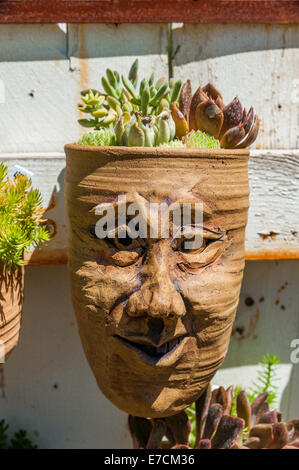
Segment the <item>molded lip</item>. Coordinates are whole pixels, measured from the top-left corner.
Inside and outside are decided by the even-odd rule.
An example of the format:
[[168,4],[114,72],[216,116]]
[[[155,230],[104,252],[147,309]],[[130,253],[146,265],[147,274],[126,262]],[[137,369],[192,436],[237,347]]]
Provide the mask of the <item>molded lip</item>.
[[156,158],[162,157],[165,158],[181,157],[192,158],[208,158],[231,159],[240,158],[248,159],[250,154],[249,149],[199,149],[185,148],[141,147],[106,146],[89,146],[74,144],[67,144],[65,147],[65,151],[77,151],[97,153],[110,155],[116,157],[129,156]]
[[142,361],[151,365],[163,367],[167,366],[171,366],[180,359],[183,350],[186,343],[190,338],[187,334],[179,336],[180,342],[172,349],[168,352],[163,355],[159,356],[153,356],[147,353],[138,347],[141,344],[147,344],[144,342],[135,342],[131,341],[126,338],[116,335],[113,336],[113,338],[122,344],[131,351],[139,357]]

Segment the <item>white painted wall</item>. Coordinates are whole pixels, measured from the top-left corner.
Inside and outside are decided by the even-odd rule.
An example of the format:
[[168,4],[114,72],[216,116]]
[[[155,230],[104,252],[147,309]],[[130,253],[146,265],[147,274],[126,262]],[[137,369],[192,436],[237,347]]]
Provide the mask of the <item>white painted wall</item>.
[[[0,25],[0,158],[13,164],[31,158],[47,204],[52,194],[58,195],[56,208],[48,215],[59,221],[60,230],[57,236],[55,248],[65,248],[63,202],[60,196],[64,163],[61,155],[65,143],[77,140],[80,130],[76,122],[79,116],[76,107],[80,90],[89,87],[98,87],[100,76],[108,65],[127,72],[134,58],[138,55],[142,74],[150,75],[154,69],[158,75],[167,75],[167,25]],[[251,163],[252,206],[247,241],[254,251],[261,251],[259,231],[281,228],[276,240],[268,239],[264,243],[266,253],[298,253],[297,229],[298,225],[298,152],[299,136],[299,103],[296,99],[296,82],[299,78],[299,25],[174,25],[175,73],[177,77],[190,78],[195,83],[215,82],[228,101],[237,93],[246,106],[253,104],[263,121],[262,130]],[[3,381],[0,374],[0,417],[6,418],[13,428],[27,428],[40,447],[51,448],[125,448],[131,446],[126,424],[126,415],[114,408],[99,392],[83,354],[74,321],[65,266],[29,266],[26,271],[25,303],[23,327],[19,346],[3,369]],[[277,354],[282,360],[280,398],[282,409],[287,416],[299,415],[299,365],[290,364],[290,341],[299,336],[299,260],[287,261],[247,261],[240,304],[235,325],[242,335],[236,332],[232,339],[227,359],[215,379],[215,383],[249,386],[256,375],[258,362],[265,353]],[[256,303],[248,308],[244,302],[249,295]]]

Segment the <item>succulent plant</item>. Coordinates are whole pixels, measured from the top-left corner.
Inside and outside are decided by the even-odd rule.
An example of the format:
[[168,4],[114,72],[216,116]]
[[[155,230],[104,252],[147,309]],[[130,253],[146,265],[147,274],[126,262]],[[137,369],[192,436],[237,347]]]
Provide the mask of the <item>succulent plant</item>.
[[186,145],[180,140],[176,139],[167,143],[160,144],[160,147],[165,148],[186,148]]
[[[252,107],[247,114],[237,97],[225,107],[221,95],[213,85],[209,83],[203,88],[199,87],[193,96],[190,79],[182,87],[182,81],[162,77],[156,81],[153,73],[148,80],[143,78],[138,85],[138,59],[136,59],[127,76],[121,75],[116,71],[106,69],[106,75],[102,77],[101,82],[104,91],[88,89],[81,92],[82,102],[78,109],[89,116],[78,121],[84,127],[97,130],[108,129],[115,129],[118,145],[139,146],[158,146],[172,141],[175,137],[185,142],[187,147],[198,148],[232,148],[245,148],[252,144],[257,136],[259,125],[259,120]],[[86,140],[86,145],[95,145],[96,139],[88,138],[80,139],[79,144]],[[100,145],[115,145],[113,139],[108,144],[98,136]],[[175,136],[172,129],[175,128]]]
[[175,130],[176,132],[175,124],[174,122],[170,111],[162,111],[157,117],[155,124],[156,136],[156,145],[158,146],[162,144],[167,143],[171,141],[175,138]]
[[164,144],[160,144],[160,147],[185,148],[189,148],[216,149],[220,148],[220,144],[218,140],[208,134],[201,131],[192,131],[182,138],[182,140],[176,139]]
[[175,135],[175,125],[169,110],[165,110],[157,116],[150,115],[143,117],[138,111],[131,116],[125,115],[119,117],[115,125],[115,132],[118,145],[128,146],[149,147],[159,146],[161,144],[165,144],[173,140]]
[[[226,389],[220,387],[212,391],[210,385],[205,392],[195,403],[196,423],[196,435],[194,445],[194,449],[263,449],[294,449],[299,448],[299,419],[290,420],[287,424],[282,422],[282,413],[275,411],[270,411],[267,401],[267,393],[260,393],[251,405],[248,397],[245,391],[240,391],[236,398],[236,416],[231,415],[234,398],[233,387]],[[164,418],[150,419],[129,416],[129,426],[133,441],[134,448],[158,449],[163,448],[190,448],[190,440],[191,424],[187,412],[183,411],[176,415]]]
[[254,142],[257,136],[259,128],[259,120],[252,107],[247,111],[243,108],[237,96],[228,105],[224,105],[222,96],[216,88],[209,82],[205,87],[199,87],[193,96],[192,94],[191,83],[189,79],[183,86],[180,96],[179,107],[172,105],[172,113],[176,126],[176,134],[180,139],[190,131],[195,130],[201,130],[220,140],[220,146],[223,148],[246,148]]
[[79,145],[98,146],[111,146],[116,145],[116,136],[114,130],[109,128],[101,128],[103,129],[95,130],[86,133],[79,139],[78,143]]
[[192,131],[186,135],[183,139],[185,143],[187,148],[197,148],[216,149],[220,148],[220,144],[219,140],[216,139],[210,135],[204,132],[200,131],[196,130],[198,131]]
[[1,162],[0,165],[0,265],[4,265],[9,269],[12,267],[17,267],[25,264],[23,257],[24,251],[32,246],[37,247],[39,243],[44,244],[51,240],[51,235],[47,229],[45,223],[46,221],[42,218],[45,211],[42,208],[42,200],[40,192],[32,187],[31,181],[24,174],[19,174],[12,179],[8,179],[8,167]]
[[182,86],[182,82],[173,80],[169,81],[163,77],[156,82],[153,73],[149,79],[143,79],[138,88],[138,58],[131,67],[127,77],[109,69],[106,70],[106,76],[103,76],[101,81],[104,91],[92,90],[85,90],[81,92],[81,98],[83,105],[79,104],[78,109],[82,112],[90,115],[90,117],[77,121],[84,127],[97,129],[106,128],[112,128],[115,124],[119,117],[124,115],[133,116],[136,111],[143,117],[150,115],[160,115],[164,110],[168,110],[173,102],[178,102]]

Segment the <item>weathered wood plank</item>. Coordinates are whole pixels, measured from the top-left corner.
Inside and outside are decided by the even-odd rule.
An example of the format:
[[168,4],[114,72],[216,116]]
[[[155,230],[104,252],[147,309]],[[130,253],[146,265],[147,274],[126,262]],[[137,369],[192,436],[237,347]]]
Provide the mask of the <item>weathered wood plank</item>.
[[247,107],[253,106],[261,119],[261,129],[255,147],[262,149],[299,148],[299,80],[299,25],[256,25],[175,25],[173,32],[174,49],[174,72],[176,77],[184,79],[190,78],[195,89],[199,84],[203,85],[209,82],[213,82],[223,95],[226,104],[237,94],[243,105]]
[[5,87],[5,102],[0,105],[0,152],[48,152],[63,151],[63,144],[65,140],[72,141],[78,137],[78,126],[76,122],[76,106],[79,90],[78,78],[69,71],[69,64],[66,33],[56,25],[0,25],[0,78],[3,82]]
[[80,90],[88,88],[100,88],[100,79],[108,66],[123,73],[127,73],[133,61],[138,56],[140,65],[140,74],[149,77],[153,70],[159,76],[167,76],[167,25],[94,25],[54,25],[0,25],[0,79],[5,87],[5,102],[0,103],[0,152],[63,152],[64,143],[77,140],[82,129],[76,121],[82,116],[77,109],[77,104],[80,100]]
[[[299,199],[299,150],[287,151],[270,151],[253,150],[251,154],[249,169],[251,192],[251,203],[246,238],[246,251],[247,259],[299,259],[299,219],[298,215]],[[46,216],[54,221],[56,232],[54,240],[47,246],[28,255],[31,264],[65,264],[67,256],[66,226],[63,195],[63,189],[65,165],[65,158],[63,153],[37,153],[35,154],[0,154],[0,159],[8,163],[11,176],[14,172],[14,165],[18,164],[28,169],[34,173],[32,178],[34,186],[39,187],[43,195],[44,207],[51,207]]]
[[45,0],[1,0],[0,5],[0,22],[11,23],[54,23],[52,22],[87,23],[95,22],[102,23],[175,22],[181,21],[193,23],[197,22],[202,23],[272,23],[293,23],[299,21],[299,2],[295,0],[250,0],[236,0],[144,0],[54,0],[50,2]]
[[284,259],[299,258],[299,219],[298,215],[299,201],[299,150],[289,151],[276,151],[252,150],[249,167],[251,194],[251,204],[246,235],[246,251],[248,259]]
[[[149,76],[153,70],[158,75],[167,76],[167,29],[165,25],[70,25],[67,30],[57,25],[0,25],[0,80],[5,88],[5,102],[0,98],[0,152],[63,152],[64,143],[76,140],[82,128],[76,123],[80,115],[76,108],[80,91],[87,87],[99,88],[100,77],[108,66],[126,73],[135,57],[140,57],[140,76]],[[191,78],[194,88],[211,80],[220,89],[227,103],[237,93],[245,107],[253,104],[262,121],[260,134],[256,143],[257,148],[299,148],[299,134],[298,130],[299,114],[298,100],[299,92],[299,42],[299,25],[186,25],[175,28],[173,32],[175,57],[175,77],[184,79]]]

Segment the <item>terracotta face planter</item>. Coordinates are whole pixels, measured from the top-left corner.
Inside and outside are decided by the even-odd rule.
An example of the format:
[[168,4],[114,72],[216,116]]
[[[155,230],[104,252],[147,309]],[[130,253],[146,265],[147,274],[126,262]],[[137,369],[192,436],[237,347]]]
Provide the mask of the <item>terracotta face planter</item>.
[[[69,228],[69,264],[73,303],[85,353],[101,390],[119,408],[133,415],[145,417],[161,417],[177,413],[199,397],[221,364],[226,354],[239,297],[244,264],[244,235],[247,218],[249,189],[248,184],[248,150],[202,150],[108,147],[86,147],[67,144],[66,199]],[[120,239],[117,235],[113,238],[99,239],[94,229],[99,219],[96,209],[99,204],[106,203],[114,207],[119,203],[119,195],[126,195],[127,204],[136,201],[147,218],[150,203],[170,205],[199,204],[203,209],[203,241],[201,247],[195,250],[185,249],[184,237],[175,239],[172,232],[165,238],[157,234],[138,239]]]
[[23,305],[24,275],[24,268],[8,270],[2,267],[0,270],[0,361],[3,362],[3,355],[5,360],[5,362],[13,349],[17,346],[21,324],[21,316]]

